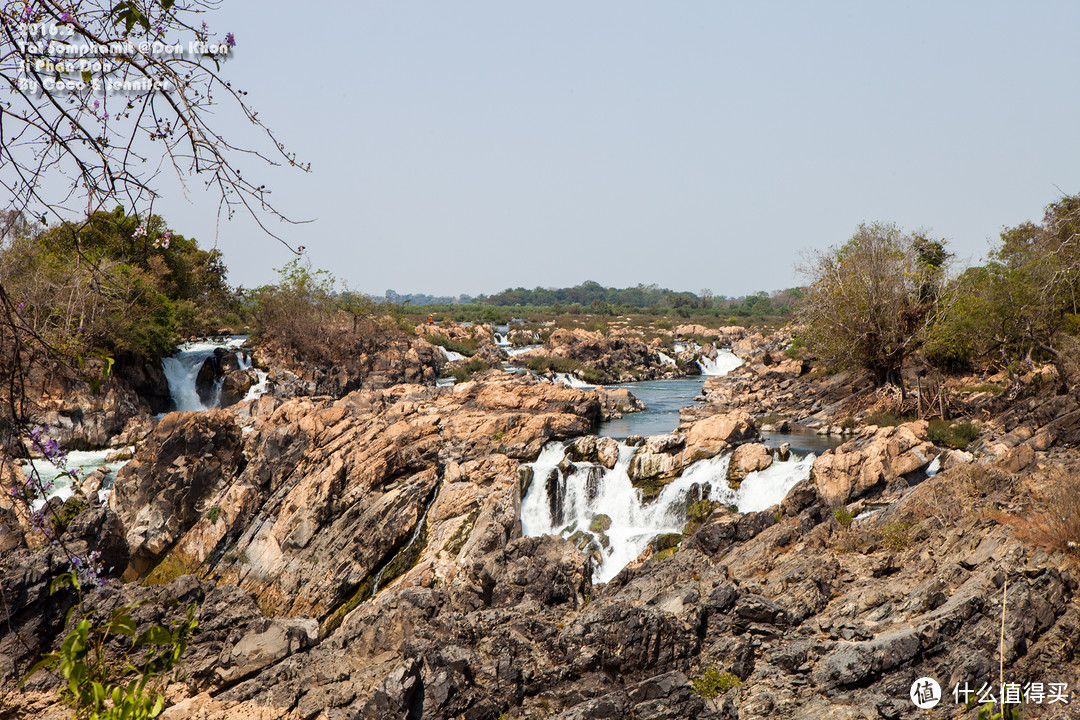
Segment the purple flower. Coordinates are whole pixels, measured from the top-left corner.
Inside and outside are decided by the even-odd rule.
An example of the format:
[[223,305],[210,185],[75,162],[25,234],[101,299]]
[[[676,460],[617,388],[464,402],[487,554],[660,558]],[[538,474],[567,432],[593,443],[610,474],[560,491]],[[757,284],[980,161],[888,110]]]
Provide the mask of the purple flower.
[[208,30],[208,26],[206,22],[204,20],[201,24],[201,29],[204,33]]
[[69,11],[64,11],[60,17],[61,22],[65,22],[66,23],[71,21],[71,15]]
[[226,34],[226,43],[230,48],[235,47],[236,43],[234,35],[232,32]]
[[21,314],[23,311],[24,307],[24,303],[20,302],[17,307],[17,313]]

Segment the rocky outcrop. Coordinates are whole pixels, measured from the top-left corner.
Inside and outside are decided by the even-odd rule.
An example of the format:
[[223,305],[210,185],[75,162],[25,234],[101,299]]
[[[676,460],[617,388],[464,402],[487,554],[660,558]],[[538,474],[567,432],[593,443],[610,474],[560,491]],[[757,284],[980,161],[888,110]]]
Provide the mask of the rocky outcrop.
[[926,438],[926,420],[893,427],[870,428],[857,438],[821,455],[814,462],[812,476],[823,498],[834,504],[845,504],[875,488],[924,470],[940,452]]
[[[339,622],[344,611],[411,567],[429,583],[445,576],[459,554],[499,547],[520,532],[514,520],[519,502],[517,461],[533,459],[548,440],[583,434],[598,419],[601,407],[596,394],[525,379],[463,383],[450,389],[410,386],[352,394],[338,401],[291,400],[257,421],[243,440],[226,411],[187,416],[168,416],[122,473],[111,501],[126,520],[135,557],[157,558],[175,540],[168,563],[236,584],[255,593],[263,605],[285,615],[310,614],[329,624]],[[190,444],[193,453],[178,463],[172,450]],[[199,452],[198,446],[211,441],[221,445],[214,453]],[[227,457],[214,467],[195,458]],[[145,574],[151,566],[133,561],[132,569]]]
[[28,406],[35,420],[46,427],[48,436],[57,440],[63,449],[87,449],[121,445],[140,435],[139,428],[152,420],[153,413],[166,412],[170,401],[167,382],[160,365],[142,360],[122,357],[116,360],[109,375],[95,391],[86,378],[99,378],[104,370],[98,359],[90,359],[78,377],[70,367],[62,366],[48,368],[36,367],[26,383]]
[[326,363],[315,363],[299,359],[272,347],[258,347],[253,352],[254,363],[259,367],[270,368],[269,377],[275,395],[281,398],[320,396],[342,397],[355,390],[382,389],[403,383],[434,384],[445,360],[439,348],[417,338],[387,336],[371,347],[360,351],[350,352],[342,351],[341,357]]
[[542,347],[517,355],[515,361],[535,366],[539,363],[558,369],[563,368],[573,371],[573,363],[584,369],[578,375],[590,382],[611,383],[626,382],[664,377],[678,377],[687,373],[676,366],[661,362],[655,348],[651,347],[638,337],[587,331],[579,329],[556,329],[549,337]]
[[[706,502],[695,529],[666,536],[606,584],[594,584],[586,555],[558,536],[520,537],[520,462],[533,459],[549,439],[570,439],[569,460],[614,465],[619,446],[585,434],[602,412],[598,393],[495,376],[445,389],[408,384],[333,398],[264,399],[214,414],[168,416],[138,452],[117,504],[124,517],[174,513],[188,518],[157,569],[162,586],[109,583],[89,601],[105,613],[121,604],[170,596],[199,603],[199,627],[183,663],[189,684],[172,688],[169,717],[330,719],[345,718],[664,718],[915,718],[907,693],[914,677],[933,676],[948,696],[956,682],[978,686],[998,675],[1074,685],[1080,680],[1080,580],[1071,556],[1020,543],[1010,526],[1023,527],[1042,491],[1066,478],[1047,432],[1069,433],[1073,421],[1027,417],[987,432],[973,464],[951,454],[940,474],[926,480],[923,466],[933,457],[924,422],[865,431],[815,464],[814,479],[798,483],[779,505],[744,515]],[[686,424],[673,434],[649,438],[639,452],[652,480],[675,472],[692,457],[737,448],[729,467],[734,474],[761,468],[771,454],[757,443],[753,417],[745,410]],[[0,557],[4,598],[18,597],[16,628],[42,647],[57,647],[66,599],[44,605],[43,590],[64,559],[20,546]],[[107,536],[116,547],[133,534],[108,528],[110,513],[97,510],[75,520],[72,543]],[[0,670],[33,662],[6,628],[0,628]],[[880,495],[887,488],[889,505],[870,512],[857,500],[840,514],[832,504]],[[139,610],[158,622],[183,611],[149,604]],[[44,701],[33,709],[16,693],[14,715],[37,719]],[[725,679],[715,697],[705,697],[709,677]],[[194,569],[205,579],[160,571]],[[56,688],[44,675],[30,690]],[[237,459],[214,466],[210,454]]]
[[211,509],[210,501],[244,466],[240,429],[231,413],[221,410],[199,413],[171,413],[161,421],[133,459],[119,471],[109,502],[127,528],[127,539],[131,549],[133,571],[138,575],[152,567],[195,522]]

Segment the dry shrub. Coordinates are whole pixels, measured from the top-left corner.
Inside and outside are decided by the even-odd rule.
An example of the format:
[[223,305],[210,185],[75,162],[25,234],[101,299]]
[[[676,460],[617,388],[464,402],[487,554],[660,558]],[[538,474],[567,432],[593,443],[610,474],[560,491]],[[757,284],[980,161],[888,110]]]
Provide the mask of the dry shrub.
[[1043,490],[1032,492],[1032,507],[1022,514],[1016,515],[1000,513],[995,516],[997,520],[1013,528],[1018,538],[1024,542],[1051,551],[1061,551],[1080,557],[1080,476],[1067,475]]

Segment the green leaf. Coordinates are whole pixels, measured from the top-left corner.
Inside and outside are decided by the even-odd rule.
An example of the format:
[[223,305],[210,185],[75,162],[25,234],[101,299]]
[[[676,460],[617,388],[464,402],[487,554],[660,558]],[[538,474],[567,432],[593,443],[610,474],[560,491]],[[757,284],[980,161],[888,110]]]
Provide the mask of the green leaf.
[[48,669],[56,667],[60,661],[61,657],[58,653],[51,653],[45,656],[31,667],[24,678],[19,682],[18,687],[22,687],[39,670],[44,668]]
[[136,629],[136,624],[134,619],[129,614],[125,613],[114,618],[108,623],[107,628],[110,632],[114,632],[118,634],[129,636],[134,636]]
[[133,644],[137,646],[150,644],[151,645],[163,645],[172,644],[173,640],[172,635],[164,628],[160,626],[152,626],[138,636]]
[[90,70],[82,70],[82,79],[85,84],[90,85],[92,82],[92,74]]

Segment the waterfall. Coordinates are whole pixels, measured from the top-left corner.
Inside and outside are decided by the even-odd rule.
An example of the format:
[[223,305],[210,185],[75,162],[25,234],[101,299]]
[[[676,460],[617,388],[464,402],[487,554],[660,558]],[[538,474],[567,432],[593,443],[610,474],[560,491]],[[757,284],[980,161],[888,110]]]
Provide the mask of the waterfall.
[[585,389],[597,387],[597,386],[586,383],[575,376],[567,373],[555,373],[555,382],[564,384],[572,388]]
[[493,340],[496,345],[503,347],[509,347],[511,344],[506,338],[505,334],[499,332],[495,332],[493,336]]
[[717,350],[715,358],[710,358],[703,356],[697,361],[702,375],[713,376],[723,376],[743,364],[743,360],[734,355],[730,350],[724,349]]
[[[522,533],[528,536],[555,534],[570,537],[592,557],[596,582],[607,582],[642,552],[653,538],[661,534],[681,532],[687,520],[687,509],[691,503],[704,498],[736,507],[741,512],[760,511],[778,503],[797,482],[808,477],[815,458],[813,454],[785,462],[774,461],[768,469],[749,474],[735,490],[726,480],[729,460],[727,454],[693,463],[677,478],[666,485],[654,500],[646,502],[630,480],[628,470],[637,448],[620,444],[618,462],[611,470],[589,463],[574,463],[567,475],[559,467],[565,461],[565,447],[560,443],[548,443],[532,466],[534,479],[522,500],[521,511]],[[604,530],[605,521],[605,515],[611,524]]]
[[200,411],[219,407],[220,399],[221,379],[216,380],[213,396],[206,403],[199,395],[196,384],[199,372],[206,360],[213,355],[218,348],[234,349],[240,369],[254,372],[258,381],[248,390],[244,400],[257,399],[269,390],[268,374],[262,370],[253,368],[250,356],[237,349],[247,338],[242,336],[231,338],[224,342],[203,342],[187,343],[180,346],[177,353],[162,360],[162,367],[167,380],[174,411]]
[[658,350],[657,354],[661,364],[666,364],[675,365],[677,364],[674,359],[662,352]]
[[542,347],[539,343],[533,345],[529,345],[513,348],[515,347],[507,347],[506,351],[509,356],[513,357],[532,350]]
[[461,361],[466,359],[466,356],[460,353],[446,349],[445,347],[439,346],[444,356],[447,361],[452,362]]

